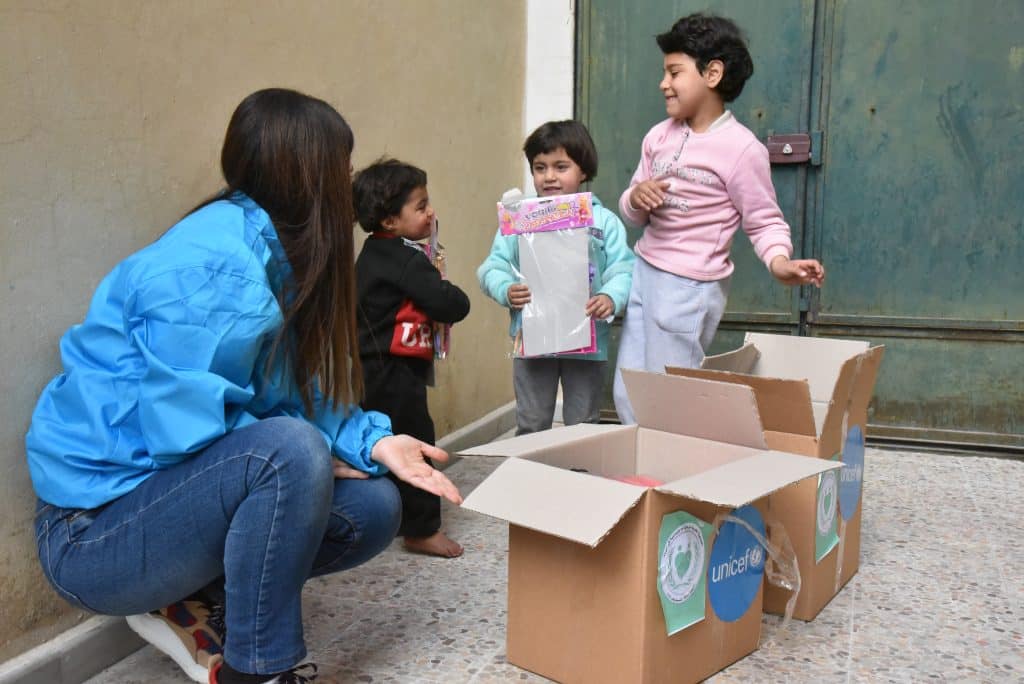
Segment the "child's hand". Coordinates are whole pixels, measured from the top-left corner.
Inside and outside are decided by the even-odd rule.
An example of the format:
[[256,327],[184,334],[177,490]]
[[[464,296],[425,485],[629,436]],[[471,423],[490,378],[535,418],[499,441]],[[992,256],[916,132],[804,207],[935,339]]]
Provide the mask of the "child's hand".
[[424,461],[424,457],[443,462],[448,460],[448,454],[443,450],[407,435],[397,435],[383,438],[376,442],[371,453],[371,458],[387,467],[398,478],[420,489],[443,497],[456,504],[462,504],[462,498],[454,484],[440,471]]
[[825,278],[825,270],[822,264],[814,259],[805,259],[793,260],[781,255],[773,259],[770,266],[770,271],[775,278],[786,285],[799,285],[812,284],[820,288]]
[[587,301],[585,312],[588,316],[601,320],[605,319],[614,313],[614,303],[608,295],[604,294],[598,294]]
[[629,195],[629,201],[634,209],[648,211],[655,209],[663,204],[666,196],[666,192],[670,185],[663,175],[655,178],[643,181],[634,186]]
[[531,293],[528,286],[524,284],[515,284],[510,286],[507,294],[508,304],[512,309],[519,310],[531,301]]

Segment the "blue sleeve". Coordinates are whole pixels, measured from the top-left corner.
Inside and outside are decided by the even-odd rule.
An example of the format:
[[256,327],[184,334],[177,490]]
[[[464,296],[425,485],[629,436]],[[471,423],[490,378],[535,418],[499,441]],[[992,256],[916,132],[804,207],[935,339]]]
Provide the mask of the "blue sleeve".
[[489,255],[477,270],[477,277],[482,290],[485,294],[503,306],[508,307],[507,293],[510,286],[518,282],[520,278],[518,271],[518,244],[515,236],[504,236],[497,230]]
[[[145,362],[140,378],[138,410],[143,441],[152,460],[163,466],[173,465],[234,429],[245,427],[263,418],[286,415],[305,420],[300,401],[291,396],[278,395],[276,405],[263,404],[274,392],[257,397],[269,348],[282,323],[278,302],[266,283],[195,266],[153,278],[138,287],[125,308],[129,335]],[[377,476],[387,469],[369,459],[373,447],[382,437],[391,435],[390,418],[376,412],[365,412],[355,405],[344,411],[330,410],[318,396],[312,423],[319,429],[335,455],[356,469]]]
[[389,470],[383,465],[371,460],[372,449],[380,439],[392,435],[391,421],[389,417],[376,411],[366,411],[355,405],[347,407],[347,411],[341,411],[327,407],[325,402],[320,400],[313,422],[325,436],[331,447],[334,455],[355,469],[376,476],[384,474]]
[[240,424],[253,422],[246,408],[255,395],[254,370],[264,360],[261,352],[281,324],[280,308],[268,285],[244,277],[200,267],[189,267],[158,275],[136,285],[125,304],[125,327],[129,338],[145,363],[139,370],[138,413],[142,439],[151,458],[162,466],[182,461],[187,454],[199,450]]
[[606,259],[605,267],[602,276],[602,285],[598,293],[607,295],[612,299],[615,309],[614,313],[618,316],[624,315],[631,287],[635,256],[626,239],[626,231],[622,222],[613,212],[606,210],[603,213],[602,226]]

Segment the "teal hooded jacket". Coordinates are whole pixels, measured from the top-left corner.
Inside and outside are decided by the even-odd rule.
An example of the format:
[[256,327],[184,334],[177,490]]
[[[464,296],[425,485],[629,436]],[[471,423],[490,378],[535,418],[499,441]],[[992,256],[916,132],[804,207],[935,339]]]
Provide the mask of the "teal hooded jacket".
[[[593,194],[594,225],[589,244],[589,257],[595,271],[591,284],[591,295],[605,294],[613,301],[615,316],[624,315],[631,286],[634,261],[634,254],[627,244],[625,228],[618,216],[603,206],[599,199]],[[520,282],[518,235],[502,235],[499,230],[495,236],[490,253],[477,270],[477,277],[483,292],[503,306],[508,307],[507,293],[510,286]],[[596,321],[597,349],[595,353],[566,355],[566,358],[585,360],[607,360],[611,324],[604,321]],[[510,336],[516,337],[521,325],[521,311],[510,309]]]
[[390,420],[381,413],[365,412],[355,406],[337,408],[317,395],[314,416],[306,418],[300,394],[278,353],[269,370],[266,366],[271,347],[283,321],[279,297],[292,272],[268,214],[245,195],[235,194],[188,215],[155,242],[122,261],[99,283],[84,321],[68,330],[59,344],[63,371],[46,386],[35,408],[26,440],[29,471],[38,497],[49,503],[68,508],[94,508],[129,492],[156,471],[179,463],[225,434],[267,417],[286,416],[307,419],[318,428],[336,456],[355,468],[376,476],[387,469],[369,459],[377,440],[391,434]]

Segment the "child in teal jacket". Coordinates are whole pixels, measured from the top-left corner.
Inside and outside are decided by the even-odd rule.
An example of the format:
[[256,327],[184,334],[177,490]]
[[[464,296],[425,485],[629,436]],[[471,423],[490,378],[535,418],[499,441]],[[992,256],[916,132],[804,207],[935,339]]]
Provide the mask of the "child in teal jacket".
[[[517,435],[549,429],[553,421],[558,385],[561,380],[563,395],[563,420],[566,425],[598,421],[607,361],[611,316],[624,314],[631,285],[634,256],[627,244],[625,229],[620,219],[593,196],[594,227],[590,229],[589,254],[594,273],[585,313],[596,320],[597,352],[590,353],[513,359],[513,375],[517,406]],[[590,134],[581,123],[572,120],[544,123],[528,137],[524,145],[524,152],[531,168],[537,196],[550,196],[577,193],[582,183],[593,179],[597,172],[597,151]],[[517,235],[504,236],[499,231],[495,236],[490,254],[476,272],[483,292],[511,311],[510,336],[515,337],[521,328],[521,310],[530,300],[529,283],[521,282]]]

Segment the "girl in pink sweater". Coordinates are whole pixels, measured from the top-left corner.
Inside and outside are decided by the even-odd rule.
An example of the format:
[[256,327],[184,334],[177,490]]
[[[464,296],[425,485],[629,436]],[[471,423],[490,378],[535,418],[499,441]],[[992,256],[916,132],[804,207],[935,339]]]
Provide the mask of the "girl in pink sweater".
[[639,166],[618,204],[625,222],[645,229],[635,248],[636,256],[632,288],[623,327],[614,384],[615,405],[622,423],[636,422],[622,382],[620,368],[637,368],[662,373],[666,365],[692,367],[699,365],[714,336],[724,310],[733,266],[728,256],[735,231],[742,224],[757,253],[775,278],[786,285],[823,284],[825,268],[815,259],[793,259],[789,227],[779,209],[771,179],[767,149],[724,106],[738,96],[754,69],[745,39],[734,21],[698,13],[684,17],[656,39],[664,55],[664,75],[660,84],[669,118],[653,127],[644,138]]

